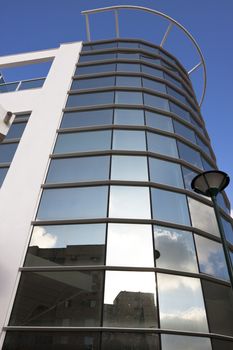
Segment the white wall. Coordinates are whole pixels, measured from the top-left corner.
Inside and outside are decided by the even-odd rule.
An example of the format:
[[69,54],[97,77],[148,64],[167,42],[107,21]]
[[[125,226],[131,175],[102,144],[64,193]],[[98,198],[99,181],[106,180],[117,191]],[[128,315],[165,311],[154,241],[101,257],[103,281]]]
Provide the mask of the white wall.
[[[81,47],[81,42],[67,44],[63,44],[56,50],[50,50],[43,52],[39,52],[38,59],[45,59],[53,54],[54,60],[43,88],[2,94],[0,96],[0,103],[4,108],[14,112],[31,111],[32,113],[18,147],[0,192],[0,315],[0,328],[1,332],[0,347],[1,348],[5,332],[1,330],[8,322],[20,274],[18,270],[23,262],[31,230],[31,221],[34,219],[41,191],[41,185],[45,176],[49,159],[49,155],[52,151],[56,136],[56,130],[59,126],[62,113],[66,100],[72,77]],[[31,57],[36,60],[35,54],[21,54],[23,55],[9,56],[0,58],[0,66],[9,65],[14,61],[22,64]]]

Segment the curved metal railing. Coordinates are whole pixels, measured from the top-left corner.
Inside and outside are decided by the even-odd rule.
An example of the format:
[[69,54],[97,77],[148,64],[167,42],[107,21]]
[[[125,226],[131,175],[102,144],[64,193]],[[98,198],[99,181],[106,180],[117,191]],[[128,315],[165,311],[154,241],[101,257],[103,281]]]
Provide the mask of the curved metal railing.
[[81,14],[85,15],[86,21],[86,28],[88,42],[92,40],[91,39],[89,21],[89,15],[99,13],[99,12],[114,11],[115,15],[115,19],[116,37],[118,38],[120,37],[119,26],[118,14],[118,10],[126,9],[133,10],[139,10],[147,12],[162,17],[167,20],[169,24],[159,46],[163,47],[171,30],[174,24],[176,26],[181,30],[182,30],[186,37],[190,39],[196,50],[200,58],[200,62],[198,63],[188,71],[189,76],[197,69],[202,66],[203,68],[203,83],[202,94],[199,102],[199,106],[201,106],[203,102],[206,90],[207,75],[206,70],[206,66],[203,54],[198,44],[194,38],[187,29],[174,19],[171,17],[163,13],[156,10],[140,6],[126,5],[116,5],[118,6],[113,6],[95,9],[82,11]]

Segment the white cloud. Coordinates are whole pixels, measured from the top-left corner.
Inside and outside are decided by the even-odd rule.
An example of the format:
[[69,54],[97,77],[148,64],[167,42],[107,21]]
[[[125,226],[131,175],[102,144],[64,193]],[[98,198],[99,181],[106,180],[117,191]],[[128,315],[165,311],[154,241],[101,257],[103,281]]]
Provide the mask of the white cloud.
[[233,210],[232,208],[230,214],[233,219]]
[[40,227],[38,226],[34,228],[34,229],[32,237],[30,244],[30,246],[37,246],[41,248],[52,248],[56,245],[57,237],[47,232],[46,231],[44,227]]

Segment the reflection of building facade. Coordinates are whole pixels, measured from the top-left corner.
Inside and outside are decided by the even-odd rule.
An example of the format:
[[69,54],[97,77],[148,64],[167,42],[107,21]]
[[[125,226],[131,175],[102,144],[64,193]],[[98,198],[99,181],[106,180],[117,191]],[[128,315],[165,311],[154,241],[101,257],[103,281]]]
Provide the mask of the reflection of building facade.
[[[17,114],[7,137],[0,146],[0,174],[2,181],[0,196],[0,232],[2,243],[0,262],[0,276],[1,288],[0,299],[1,349],[6,350],[57,349],[100,350],[230,350],[233,346],[233,299],[216,220],[211,202],[191,191],[190,182],[195,175],[203,171],[216,168],[216,162],[188,73],[177,59],[160,46],[138,39],[117,39],[97,42],[64,44],[57,49],[0,58],[0,67],[53,60],[50,71],[43,86],[22,91],[12,91],[6,83],[1,91],[0,103]],[[233,233],[227,196],[223,193],[219,199],[222,221],[230,250],[233,251]]]
[[109,326],[115,326],[122,325],[122,327],[126,327],[130,324],[136,328],[140,328],[141,326],[149,328],[152,327],[157,327],[158,324],[157,319],[157,313],[155,305],[154,297],[154,293],[145,293],[135,292],[121,291],[117,296],[114,301],[112,305],[105,304],[104,311],[107,316]]
[[55,266],[57,264],[70,266],[75,265],[94,265],[103,264],[104,249],[105,249],[104,245],[71,245],[64,248],[40,248],[37,246],[33,246],[29,247],[28,252],[26,259],[25,264],[29,266],[42,266],[54,263]]

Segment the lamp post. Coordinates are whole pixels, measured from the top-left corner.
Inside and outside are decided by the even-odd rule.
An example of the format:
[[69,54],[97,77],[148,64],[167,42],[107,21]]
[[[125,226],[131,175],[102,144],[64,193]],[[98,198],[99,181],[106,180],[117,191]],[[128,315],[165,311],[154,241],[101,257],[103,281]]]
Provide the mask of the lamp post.
[[191,185],[192,188],[195,192],[211,198],[213,203],[214,210],[216,217],[221,238],[225,257],[227,265],[232,291],[233,289],[233,273],[231,260],[227,244],[223,227],[216,198],[218,194],[222,191],[229,185],[230,179],[228,175],[224,172],[216,170],[211,171],[207,171],[200,174],[193,178]]

